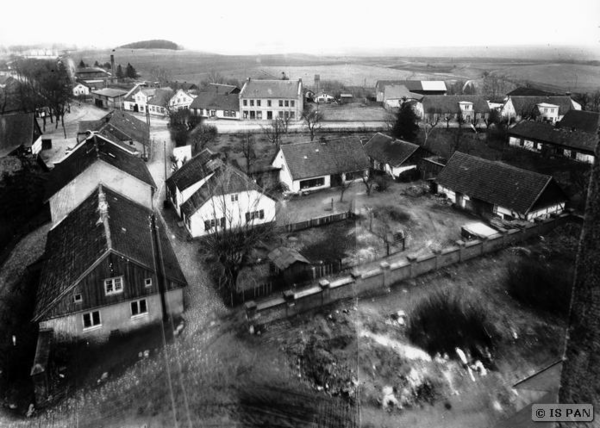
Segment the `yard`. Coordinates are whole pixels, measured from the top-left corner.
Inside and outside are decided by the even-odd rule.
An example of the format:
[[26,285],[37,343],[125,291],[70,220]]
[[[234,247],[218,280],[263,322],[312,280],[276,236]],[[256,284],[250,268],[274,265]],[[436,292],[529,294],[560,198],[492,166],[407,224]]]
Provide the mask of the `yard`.
[[[318,104],[319,111],[323,113],[325,121],[330,121],[351,122],[356,121],[360,122],[377,121],[386,121],[389,113],[380,105],[369,105],[359,102],[354,102],[347,104]],[[313,108],[317,108],[317,104],[313,104]]]

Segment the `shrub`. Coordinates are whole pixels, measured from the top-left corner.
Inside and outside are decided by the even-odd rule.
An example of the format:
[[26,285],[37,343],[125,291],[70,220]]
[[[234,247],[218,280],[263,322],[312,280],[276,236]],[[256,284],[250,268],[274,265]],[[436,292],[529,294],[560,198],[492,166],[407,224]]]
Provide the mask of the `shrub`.
[[521,259],[509,268],[507,280],[507,291],[515,299],[532,308],[552,312],[562,315],[568,314],[572,285],[573,269],[556,262],[551,263],[545,262],[537,257],[533,256]]
[[407,336],[412,342],[425,350],[430,354],[445,353],[449,355],[456,355],[455,351],[457,347],[470,352],[474,357],[481,359],[485,358],[481,351],[483,349],[493,349],[500,337],[499,332],[489,318],[489,313],[481,300],[480,296],[473,296],[471,290],[461,287],[453,289],[438,289],[416,305],[409,315],[407,330]]
[[377,191],[382,192],[386,190],[390,187],[391,182],[391,178],[387,175],[379,175],[374,178],[374,179]]

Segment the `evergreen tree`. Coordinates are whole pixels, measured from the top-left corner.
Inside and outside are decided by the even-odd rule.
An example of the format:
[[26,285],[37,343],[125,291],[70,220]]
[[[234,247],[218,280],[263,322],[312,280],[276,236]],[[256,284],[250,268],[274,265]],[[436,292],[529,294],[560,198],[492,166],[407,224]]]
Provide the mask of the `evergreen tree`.
[[94,63],[94,67],[100,67],[100,65],[98,61],[96,60]]
[[123,72],[121,64],[118,64],[116,72],[116,75],[117,79],[121,79],[125,76]]
[[396,117],[396,121],[392,129],[392,136],[399,139],[410,142],[415,142],[419,133],[418,118],[411,104],[403,101]]
[[134,67],[129,63],[128,62],[126,69],[125,76],[129,78],[135,79],[137,77],[137,73]]
[[78,67],[81,68],[85,68],[86,66],[86,65],[83,60],[84,59],[81,59],[79,64]]

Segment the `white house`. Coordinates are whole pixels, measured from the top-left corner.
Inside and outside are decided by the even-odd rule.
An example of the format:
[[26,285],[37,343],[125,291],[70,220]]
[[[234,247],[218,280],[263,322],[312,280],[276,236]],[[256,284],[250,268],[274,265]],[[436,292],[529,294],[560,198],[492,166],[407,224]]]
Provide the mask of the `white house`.
[[560,121],[569,110],[581,110],[581,105],[566,95],[561,96],[509,96],[504,105],[501,111],[501,115],[506,118],[513,118],[518,121],[524,119],[532,119],[554,123]]
[[275,221],[275,200],[265,195],[261,188],[238,169],[225,164],[207,148],[188,161],[167,180],[168,197],[182,219],[191,236],[198,237],[220,231],[246,227],[250,227]]
[[314,101],[317,103],[329,103],[335,100],[335,97],[325,92],[320,91],[322,92],[320,92],[314,96]]
[[240,118],[239,103],[239,98],[237,94],[212,91],[199,92],[198,94],[189,107],[194,115],[206,118],[215,119],[222,119],[239,120]]
[[415,144],[401,140],[398,140],[378,132],[365,144],[364,148],[371,161],[371,167],[375,170],[384,172],[394,178],[398,178],[403,173],[417,168],[418,161],[424,156],[426,151],[421,147]]
[[81,83],[79,83],[73,87],[73,95],[76,96],[89,95],[90,93],[90,87],[85,84]]
[[272,164],[273,167],[280,169],[280,180],[291,192],[311,191],[340,185],[345,182],[359,180],[368,175],[369,160],[359,139],[355,137],[351,137],[323,143],[319,142],[309,143],[285,144],[281,146]]
[[304,102],[302,80],[262,80],[248,79],[245,83],[239,95],[239,108],[242,120],[272,120],[277,118],[295,120],[300,120],[303,110]]
[[169,101],[169,104],[171,111],[179,110],[184,109],[189,109],[195,97],[193,94],[182,89],[178,89]]

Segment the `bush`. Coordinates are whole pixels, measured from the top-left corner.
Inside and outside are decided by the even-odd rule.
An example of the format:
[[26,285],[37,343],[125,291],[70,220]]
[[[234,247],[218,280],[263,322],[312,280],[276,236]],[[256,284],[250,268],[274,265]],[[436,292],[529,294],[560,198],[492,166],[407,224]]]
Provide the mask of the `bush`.
[[508,293],[515,299],[532,308],[552,312],[563,316],[568,314],[571,293],[573,274],[573,269],[562,265],[556,262],[550,263],[544,261],[537,257],[531,256],[520,260],[509,268],[507,283]]
[[377,191],[382,192],[386,190],[390,187],[391,182],[391,178],[387,175],[379,175],[374,178],[376,189]]
[[493,349],[500,337],[499,333],[489,317],[489,313],[481,300],[480,296],[473,296],[471,290],[461,287],[450,290],[440,289],[434,292],[416,305],[409,315],[407,331],[408,338],[431,355],[446,353],[451,356],[456,355],[455,348],[460,348],[464,351],[469,351],[474,358],[485,359],[482,349]]

